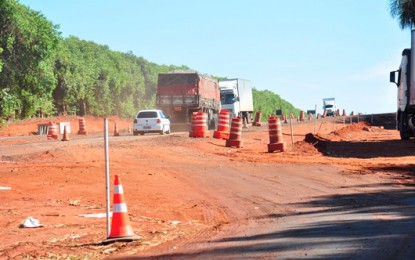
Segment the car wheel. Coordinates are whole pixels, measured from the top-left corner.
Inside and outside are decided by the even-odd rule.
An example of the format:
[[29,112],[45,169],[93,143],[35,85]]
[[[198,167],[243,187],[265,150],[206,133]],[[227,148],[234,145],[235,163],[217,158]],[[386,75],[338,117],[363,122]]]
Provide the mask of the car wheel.
[[140,133],[137,131],[133,131],[133,135],[136,136]]
[[163,126],[159,133],[160,135],[164,135],[166,131],[165,130],[165,129],[166,128],[164,124]]
[[144,132],[140,132],[140,135],[144,135]]

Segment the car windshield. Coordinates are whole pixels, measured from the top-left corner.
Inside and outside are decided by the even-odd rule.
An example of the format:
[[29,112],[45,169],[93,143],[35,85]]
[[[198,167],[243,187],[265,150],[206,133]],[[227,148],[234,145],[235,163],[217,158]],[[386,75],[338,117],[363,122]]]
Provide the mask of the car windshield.
[[155,111],[144,111],[140,112],[137,116],[137,118],[157,118],[157,112]]

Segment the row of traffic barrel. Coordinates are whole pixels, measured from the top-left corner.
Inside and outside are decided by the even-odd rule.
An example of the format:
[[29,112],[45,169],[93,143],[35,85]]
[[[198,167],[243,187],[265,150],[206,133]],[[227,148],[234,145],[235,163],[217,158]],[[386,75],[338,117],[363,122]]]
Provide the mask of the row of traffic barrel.
[[[55,122],[51,121],[48,124],[47,138],[48,140],[52,139],[57,140],[59,137],[58,132],[57,125]],[[80,118],[79,121],[79,126],[78,135],[87,135],[86,126],[86,122],[84,118]],[[67,129],[67,125],[63,125],[64,129],[63,132],[63,136],[62,141],[69,141],[69,129]]]
[[[218,126],[213,135],[214,138],[226,140],[225,147],[234,147],[239,148],[243,147],[242,134],[243,120],[240,116],[233,117],[230,122],[230,112],[227,110],[221,110],[219,114]],[[268,145],[268,152],[272,152],[277,151],[282,152],[286,150],[286,145],[282,137],[282,131],[280,119],[277,117],[268,116],[269,138],[270,142]],[[189,137],[209,137],[209,133],[207,125],[207,114],[203,112],[194,112],[192,115],[192,129],[189,133]],[[253,126],[260,126],[261,112],[257,112]]]

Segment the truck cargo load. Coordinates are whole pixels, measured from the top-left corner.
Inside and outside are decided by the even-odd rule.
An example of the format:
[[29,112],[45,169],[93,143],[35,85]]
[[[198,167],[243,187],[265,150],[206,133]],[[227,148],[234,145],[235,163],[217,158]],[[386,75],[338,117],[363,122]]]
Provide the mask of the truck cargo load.
[[166,114],[170,116],[172,131],[186,131],[190,130],[191,124],[191,116],[193,112],[206,112],[208,128],[212,130],[216,128],[220,106],[220,95],[218,82],[210,77],[206,75],[193,71],[175,71],[177,72],[159,73],[158,77],[156,101],[157,108],[163,110]]

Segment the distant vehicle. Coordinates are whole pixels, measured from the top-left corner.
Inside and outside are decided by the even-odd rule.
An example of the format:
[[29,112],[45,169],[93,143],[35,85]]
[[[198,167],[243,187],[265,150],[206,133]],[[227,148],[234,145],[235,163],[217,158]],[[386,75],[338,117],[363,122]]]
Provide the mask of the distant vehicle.
[[159,73],[158,77],[156,101],[157,108],[161,109],[171,116],[171,124],[174,131],[178,130],[187,131],[191,129],[192,112],[205,112],[207,115],[207,125],[210,130],[216,129],[218,120],[218,116],[220,109],[220,97],[219,88],[217,80],[213,79],[206,75],[193,71],[176,71],[168,73]]
[[219,86],[221,98],[221,108],[230,111],[230,117],[239,116],[245,119],[246,117],[246,122],[249,123],[249,118],[251,118],[253,111],[253,98],[251,81],[237,78],[238,79],[228,79],[219,81]]
[[[390,72],[390,82],[397,84],[397,103],[396,126],[400,133],[400,136],[403,141],[415,136],[415,69],[415,31],[413,29],[411,35],[411,49],[404,49],[402,53],[401,63],[398,70]],[[398,73],[397,78],[396,73]]]
[[323,106],[324,114],[327,116],[335,116],[336,110],[336,106],[335,99],[334,97],[332,98],[323,98]]
[[158,133],[162,135],[165,134],[170,134],[170,122],[169,117],[164,114],[162,110],[140,110],[137,114],[134,120],[133,127],[133,135],[139,135],[137,134],[143,135],[146,133]]

